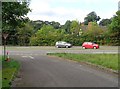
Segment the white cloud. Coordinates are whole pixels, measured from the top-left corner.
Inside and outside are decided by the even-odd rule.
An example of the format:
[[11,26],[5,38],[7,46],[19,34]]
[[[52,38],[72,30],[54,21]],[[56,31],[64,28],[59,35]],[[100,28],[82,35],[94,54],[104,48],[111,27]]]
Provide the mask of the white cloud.
[[66,20],[73,20],[78,19],[79,21],[83,21],[84,17],[89,11],[85,11],[78,9],[70,9],[70,10],[67,8],[61,7],[57,7],[59,8],[46,8],[48,9],[44,8],[47,10],[40,10],[36,9],[38,10],[33,10],[33,12],[29,14],[28,15],[30,19],[37,20],[39,19],[44,20],[55,21],[53,20],[60,22],[62,24],[64,24]]
[[[115,6],[119,0],[32,0],[30,6],[30,7],[32,10],[32,12],[28,14],[28,17],[32,20],[42,20],[46,21],[44,20],[51,21],[57,21],[61,23],[62,24],[63,24],[67,21],[65,20],[76,20],[76,19],[80,21],[81,22],[85,21],[84,20],[84,17],[89,13],[98,7],[94,7],[94,9],[91,5],[91,9],[89,5],[89,7],[85,6],[88,9],[85,9],[81,8],[81,4],[82,5],[80,2],[88,4],[98,4],[98,6],[101,2],[101,6],[103,2],[104,4],[108,5],[107,2],[110,2],[114,4]],[[103,7],[102,6],[98,8],[100,8],[100,10],[94,12],[98,13],[96,14],[98,15],[102,18],[108,18],[112,17],[115,13],[116,11],[115,9],[111,11],[110,8],[105,7],[104,8],[105,9],[107,8],[107,12],[103,12]],[[71,5],[71,8],[69,8],[66,6],[62,5],[60,6],[59,4],[60,2],[64,4],[68,4],[67,3]],[[80,4],[79,8],[75,8],[74,5],[79,3]],[[54,2],[56,5],[54,8],[52,5]]]
[[84,11],[79,9],[75,9],[73,8],[71,9],[64,7],[61,6],[61,7],[52,8],[49,4],[49,2],[43,2],[39,3],[35,2],[33,3],[31,2],[30,8],[32,9],[32,13],[31,11],[28,15],[30,19],[35,20],[40,20],[38,19],[42,20],[55,21],[53,20],[60,22],[62,24],[64,24],[66,20],[73,20],[78,19],[79,21],[83,21],[84,16],[88,13],[88,11]]

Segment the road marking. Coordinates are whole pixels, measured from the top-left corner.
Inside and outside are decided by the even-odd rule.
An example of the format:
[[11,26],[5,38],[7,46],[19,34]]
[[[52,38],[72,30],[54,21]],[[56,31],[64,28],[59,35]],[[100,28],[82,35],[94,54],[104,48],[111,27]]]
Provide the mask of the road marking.
[[27,54],[29,53],[20,54],[22,53],[18,54],[20,53],[14,54],[13,53],[10,55],[19,55],[24,56],[25,55],[29,56],[34,55],[32,56],[37,55],[47,55],[45,53],[35,54]]
[[110,54],[117,54],[119,52],[93,52],[91,53],[98,54],[96,53],[101,54],[105,54],[103,53]]
[[29,56],[22,56],[24,58]]
[[24,58],[29,58],[34,59],[34,57],[30,56],[21,56]]
[[35,58],[31,56],[27,56],[30,57],[32,59],[33,59]]

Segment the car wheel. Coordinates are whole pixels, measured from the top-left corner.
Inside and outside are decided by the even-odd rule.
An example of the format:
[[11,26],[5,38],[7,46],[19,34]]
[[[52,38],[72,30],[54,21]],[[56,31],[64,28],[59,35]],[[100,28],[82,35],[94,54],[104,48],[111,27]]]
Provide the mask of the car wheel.
[[70,47],[66,45],[66,48],[68,48]]
[[95,45],[93,48],[96,49]]
[[86,49],[84,46],[81,48]]
[[59,48],[59,46],[55,46],[58,48]]

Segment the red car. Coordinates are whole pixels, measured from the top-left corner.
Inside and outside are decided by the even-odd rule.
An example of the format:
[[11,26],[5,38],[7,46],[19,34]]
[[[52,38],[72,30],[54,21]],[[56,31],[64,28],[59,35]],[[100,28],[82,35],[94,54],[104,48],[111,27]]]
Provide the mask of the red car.
[[85,42],[82,44],[82,48],[84,49],[88,48],[87,49],[89,48],[90,49],[98,49],[99,47],[99,45],[95,43],[91,42]]

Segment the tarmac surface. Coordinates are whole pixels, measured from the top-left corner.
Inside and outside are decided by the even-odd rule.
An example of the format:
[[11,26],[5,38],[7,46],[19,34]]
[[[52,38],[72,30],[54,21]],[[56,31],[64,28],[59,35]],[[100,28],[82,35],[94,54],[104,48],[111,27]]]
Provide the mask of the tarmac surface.
[[21,56],[16,55],[18,56],[12,56],[13,58],[17,60],[21,63],[21,67],[20,71],[18,75],[18,78],[15,79],[13,83],[13,87],[117,87],[118,85],[118,78],[117,76],[94,69],[87,66],[82,65],[76,62],[74,62],[66,60],[56,57],[52,57],[44,55],[25,56]]
[[60,49],[53,47],[8,47],[7,49],[9,52],[10,57],[13,58],[21,63],[21,67],[16,79],[13,81],[12,86],[13,87],[118,87],[118,76],[116,75],[105,72],[92,68],[88,66],[83,65],[79,63],[62,59],[62,58],[47,56],[46,53],[95,53],[116,53],[114,54],[118,53],[118,48],[116,47],[102,47],[99,49],[82,49],[81,47],[65,48],[58,48]]

